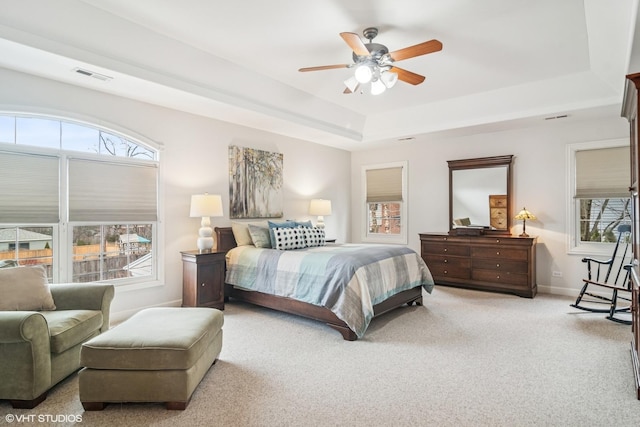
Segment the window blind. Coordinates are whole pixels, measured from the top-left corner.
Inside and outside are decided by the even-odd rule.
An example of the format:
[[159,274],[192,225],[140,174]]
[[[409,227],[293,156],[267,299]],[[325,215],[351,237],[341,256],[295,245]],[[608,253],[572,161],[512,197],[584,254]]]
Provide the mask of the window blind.
[[576,151],[576,198],[600,198],[629,197],[630,175],[630,152],[629,147],[614,147],[608,148]]
[[0,152],[0,179],[2,183],[2,201],[0,205],[0,223],[59,223],[59,166],[60,162],[58,156],[52,156],[4,152]]
[[69,221],[114,221],[118,222],[137,221],[157,221],[157,193],[158,171],[155,165],[112,163],[101,161],[94,161],[83,159],[69,159]]
[[390,168],[370,169],[366,170],[366,199],[367,203],[378,202],[398,202],[403,200],[402,195],[402,167],[394,167]]

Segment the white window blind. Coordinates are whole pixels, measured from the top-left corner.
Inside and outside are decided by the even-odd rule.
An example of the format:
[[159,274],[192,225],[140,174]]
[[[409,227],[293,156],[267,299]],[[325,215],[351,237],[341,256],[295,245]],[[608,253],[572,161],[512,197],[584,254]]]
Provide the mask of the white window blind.
[[127,164],[79,159],[69,159],[69,221],[115,221],[119,222],[132,221],[157,221],[157,191],[158,173],[156,165]]
[[629,197],[630,175],[630,168],[629,164],[630,152],[629,147],[614,147],[608,148],[576,151],[576,198],[600,198]]
[[367,203],[384,202],[399,202],[403,200],[402,195],[403,186],[402,185],[402,167],[391,167],[393,168],[370,169],[366,170],[366,199]]
[[3,184],[2,189],[2,202],[0,202],[0,223],[57,223],[59,219],[59,157],[53,156],[0,152],[0,179]]

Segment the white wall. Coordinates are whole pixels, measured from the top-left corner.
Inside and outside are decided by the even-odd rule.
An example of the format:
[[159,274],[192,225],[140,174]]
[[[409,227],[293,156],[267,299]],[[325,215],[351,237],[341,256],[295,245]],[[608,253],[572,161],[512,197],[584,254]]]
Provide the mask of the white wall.
[[[528,234],[538,236],[537,280],[540,292],[574,295],[585,272],[579,256],[567,254],[567,197],[566,144],[628,137],[628,125],[623,118],[573,123],[570,119],[546,122],[538,127],[452,138],[437,137],[401,143],[391,149],[352,153],[105,94],[7,70],[0,68],[0,110],[38,112],[85,120],[136,136],[140,135],[163,145],[163,201],[164,253],[161,257],[165,271],[165,283],[160,287],[127,291],[118,290],[113,306],[114,320],[144,307],[162,305],[180,305],[182,269],[179,251],[195,248],[199,219],[188,217],[190,195],[205,192],[222,194],[227,212],[225,218],[212,218],[213,226],[228,226],[228,171],[227,148],[231,144],[281,152],[284,156],[284,218],[308,219],[308,201],[314,197],[332,199],[333,215],[325,217],[327,235],[342,241],[361,241],[361,165],[408,160],[409,221],[408,226],[409,246],[419,251],[419,232],[448,231],[448,175],[447,160],[514,154],[514,208],[525,206],[537,215],[539,220],[527,223]],[[563,278],[551,277],[551,271],[562,271]],[[518,222],[511,231],[515,234],[522,230]]]
[[[417,140],[400,143],[392,149],[352,153],[351,165],[352,195],[352,242],[361,241],[361,236],[363,213],[360,205],[361,183],[361,165],[408,160],[408,185],[409,201],[408,222],[409,244],[416,251],[420,251],[419,232],[448,232],[448,160],[513,154],[515,158],[513,169],[513,188],[514,210],[526,206],[539,220],[527,222],[527,234],[538,237],[537,256],[537,281],[540,292],[574,295],[581,285],[586,270],[581,261],[582,256],[568,254],[567,239],[568,228],[567,219],[568,199],[566,146],[571,143],[622,138],[628,138],[629,128],[625,119],[621,118],[574,122],[570,119],[545,122],[541,126],[493,133],[487,133],[455,138],[430,138],[424,141]],[[522,229],[521,222],[513,220],[512,234],[519,234]],[[563,278],[552,277],[552,271],[562,272]]]
[[313,219],[308,214],[308,203],[311,198],[323,198],[332,200],[333,215],[325,217],[327,235],[342,241],[347,240],[350,215],[349,208],[350,153],[344,151],[205,118],[7,70],[0,68],[0,111],[35,112],[82,120],[107,127],[133,136],[141,136],[163,145],[162,158],[162,185],[164,241],[160,260],[166,272],[163,286],[134,290],[117,289],[112,309],[114,320],[121,319],[144,307],[181,304],[182,290],[182,267],[180,251],[195,249],[200,218],[189,218],[190,195],[206,192],[221,194],[225,208],[225,218],[212,218],[212,226],[229,226],[228,201],[228,145],[237,145],[284,153],[284,217],[294,219]]

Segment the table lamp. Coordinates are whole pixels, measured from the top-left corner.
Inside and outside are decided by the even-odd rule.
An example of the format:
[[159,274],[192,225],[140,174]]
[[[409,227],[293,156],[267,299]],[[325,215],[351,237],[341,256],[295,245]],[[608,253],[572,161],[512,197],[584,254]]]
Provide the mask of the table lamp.
[[222,200],[220,195],[210,195],[206,193],[204,194],[196,195],[192,195],[191,200],[190,213],[190,217],[202,217],[201,226],[199,229],[199,237],[197,240],[197,247],[201,253],[211,251],[214,245],[213,232],[211,225],[210,216],[219,217],[223,216]]

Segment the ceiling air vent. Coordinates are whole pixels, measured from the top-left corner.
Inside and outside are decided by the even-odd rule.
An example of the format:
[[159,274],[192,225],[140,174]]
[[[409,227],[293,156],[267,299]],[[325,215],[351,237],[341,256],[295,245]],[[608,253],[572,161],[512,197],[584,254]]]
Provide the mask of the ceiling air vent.
[[98,73],[85,69],[77,67],[72,70],[79,74],[94,78],[103,81],[109,81],[113,79],[113,77],[108,76]]
[[567,114],[563,114],[563,115],[554,116],[546,117],[545,116],[544,120],[552,120],[566,118],[569,116]]

